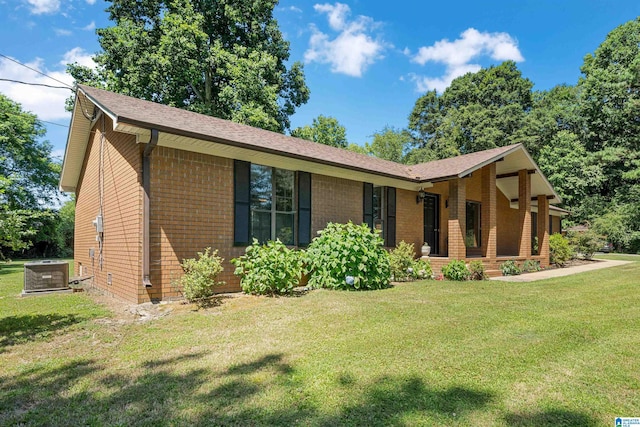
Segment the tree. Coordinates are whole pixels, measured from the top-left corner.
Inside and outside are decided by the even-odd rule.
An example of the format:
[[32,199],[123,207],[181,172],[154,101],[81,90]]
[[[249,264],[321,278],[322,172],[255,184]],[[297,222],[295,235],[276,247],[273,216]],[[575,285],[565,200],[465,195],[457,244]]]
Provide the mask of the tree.
[[382,131],[374,133],[372,142],[365,145],[365,149],[369,154],[382,159],[393,161],[399,163],[405,163],[405,154],[412,141],[410,132],[403,130],[398,130],[392,127],[385,126]]
[[21,105],[0,94],[0,204],[6,205],[10,209],[35,209],[57,197],[57,186],[60,168],[51,158],[51,145],[42,139],[46,131],[34,114],[23,111]]
[[584,76],[580,79],[582,115],[587,119],[588,129],[587,142],[589,151],[597,151],[609,147],[623,147],[636,151],[640,149],[640,81],[640,17],[618,27],[608,34],[604,42],[591,54],[586,55],[581,70]]
[[550,142],[541,149],[538,161],[540,168],[562,198],[564,206],[573,207],[580,205],[582,201],[600,187],[603,177],[601,168],[595,157],[588,153],[576,135],[569,131],[563,130],[556,134]]
[[313,119],[312,125],[308,125],[291,130],[291,136],[316,142],[331,146],[342,148],[347,148],[348,144],[346,137],[346,128],[340,124],[336,118],[328,116],[319,115],[318,117]]
[[532,136],[529,140],[527,148],[533,158],[537,159],[542,148],[549,145],[559,132],[568,131],[572,133],[582,142],[584,140],[585,126],[584,120],[580,113],[580,89],[576,86],[563,84],[546,91],[537,91],[533,93],[533,107],[527,115],[526,125],[529,129],[528,131]]
[[254,1],[248,0],[147,0],[140,2],[125,0],[109,0],[111,4],[107,10],[115,26],[96,30],[102,50],[93,58],[99,66],[95,72],[75,64],[69,65],[68,70],[78,82],[97,85],[116,92],[280,132],[290,128],[289,118],[297,108],[308,101],[309,90],[305,83],[302,63],[294,62],[288,70],[285,62],[289,59],[289,43],[283,38],[273,14],[277,0]]
[[36,234],[36,226],[39,220],[50,214],[43,211],[43,207],[57,198],[57,187],[59,167],[51,158],[51,144],[41,139],[46,132],[35,115],[24,111],[19,105],[0,93],[0,258],[5,258],[6,251],[17,251],[31,246],[29,238]]
[[533,132],[526,126],[526,116],[533,104],[531,91],[533,84],[530,80],[523,78],[515,63],[510,60],[498,66],[493,66],[474,73],[468,73],[453,80],[450,86],[439,96],[435,91],[429,92],[417,100],[413,110],[409,117],[409,128],[414,132],[415,148],[425,148],[433,152],[433,156],[422,156],[427,157],[444,158],[522,142],[527,145],[534,136]]

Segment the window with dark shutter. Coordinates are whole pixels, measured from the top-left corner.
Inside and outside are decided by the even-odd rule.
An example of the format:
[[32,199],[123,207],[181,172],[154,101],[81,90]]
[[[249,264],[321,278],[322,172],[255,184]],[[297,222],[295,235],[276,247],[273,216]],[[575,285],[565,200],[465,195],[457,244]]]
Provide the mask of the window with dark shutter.
[[234,160],[234,245],[248,245],[250,242],[250,186],[251,166],[249,162]]
[[373,202],[373,184],[369,183],[363,183],[363,222],[369,226],[372,231],[374,227]]
[[386,227],[385,234],[385,246],[390,247],[395,247],[396,243],[396,188],[392,187],[386,187],[386,219],[385,223]]
[[311,174],[307,172],[298,172],[298,246],[307,246],[311,241]]

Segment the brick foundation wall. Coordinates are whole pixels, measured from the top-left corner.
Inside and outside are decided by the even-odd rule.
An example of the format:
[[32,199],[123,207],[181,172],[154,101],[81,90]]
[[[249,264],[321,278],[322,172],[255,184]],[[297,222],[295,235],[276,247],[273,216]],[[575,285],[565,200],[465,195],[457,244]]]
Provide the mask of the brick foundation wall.
[[[131,302],[139,303],[139,292],[141,292],[141,258],[142,244],[141,240],[142,212],[141,157],[140,146],[136,144],[134,136],[113,132],[111,119],[105,118],[98,121],[89,138],[84,164],[76,191],[76,206],[74,240],[74,250],[75,274],[79,275],[81,265],[85,275],[93,275],[93,285],[111,294]],[[102,128],[106,129],[103,145],[103,174],[104,178],[103,215],[104,232],[103,237],[103,249],[101,254],[96,238],[97,234],[92,222],[100,212],[100,153]],[[107,276],[111,273],[111,285],[107,285]],[[90,249],[94,249],[94,258],[89,257]],[[102,266],[100,266],[100,256],[102,256]]]

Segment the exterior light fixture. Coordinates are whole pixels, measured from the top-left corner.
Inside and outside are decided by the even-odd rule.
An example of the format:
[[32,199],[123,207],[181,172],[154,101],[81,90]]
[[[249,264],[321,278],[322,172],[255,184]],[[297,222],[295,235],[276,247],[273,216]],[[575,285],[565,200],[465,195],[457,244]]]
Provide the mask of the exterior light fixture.
[[421,188],[418,192],[418,194],[416,198],[416,203],[418,204],[424,200],[426,196],[426,192]]

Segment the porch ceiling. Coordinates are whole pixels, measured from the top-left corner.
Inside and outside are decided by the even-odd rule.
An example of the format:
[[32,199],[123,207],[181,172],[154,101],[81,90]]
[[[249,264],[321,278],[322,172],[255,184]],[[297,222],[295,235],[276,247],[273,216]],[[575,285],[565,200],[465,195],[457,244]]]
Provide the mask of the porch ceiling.
[[[531,196],[535,198],[539,195],[554,196],[548,201],[551,203],[560,203],[561,199],[556,193],[551,185],[538,168],[533,160],[524,149],[514,151],[505,156],[503,160],[496,163],[496,175],[514,174],[523,169],[535,171],[531,175]],[[518,175],[496,179],[496,185],[509,200],[518,199],[519,193],[518,183],[519,177],[518,179]],[[516,201],[515,207],[519,206]]]

